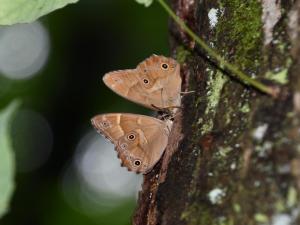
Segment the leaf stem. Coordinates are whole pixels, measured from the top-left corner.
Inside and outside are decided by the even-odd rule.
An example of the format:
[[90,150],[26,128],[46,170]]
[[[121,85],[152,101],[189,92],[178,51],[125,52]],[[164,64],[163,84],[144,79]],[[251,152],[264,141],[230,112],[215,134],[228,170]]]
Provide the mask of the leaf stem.
[[177,16],[164,0],[157,0],[166,11],[183,30],[197,43],[206,51],[208,55],[216,61],[221,69],[224,69],[233,74],[238,78],[245,84],[247,85],[251,85],[262,92],[270,95],[274,97],[278,94],[272,87],[267,86],[260,82],[254,79],[253,79],[240,70],[239,69],[239,68],[232,64],[228,62],[221,56],[215,51],[211,48],[198,36],[188,27],[182,19]]

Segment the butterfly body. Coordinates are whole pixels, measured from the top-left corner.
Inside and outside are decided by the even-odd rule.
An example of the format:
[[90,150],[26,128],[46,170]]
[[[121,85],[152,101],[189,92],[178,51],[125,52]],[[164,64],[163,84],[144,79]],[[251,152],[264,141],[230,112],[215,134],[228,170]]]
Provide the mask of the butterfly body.
[[107,139],[111,140],[114,145],[119,157],[122,161],[122,165],[128,168],[128,170],[140,173],[145,173],[152,169],[163,153],[168,141],[168,139],[170,128],[170,124],[152,117],[126,113],[110,113],[95,116],[92,120],[92,124],[99,133],[104,135]]

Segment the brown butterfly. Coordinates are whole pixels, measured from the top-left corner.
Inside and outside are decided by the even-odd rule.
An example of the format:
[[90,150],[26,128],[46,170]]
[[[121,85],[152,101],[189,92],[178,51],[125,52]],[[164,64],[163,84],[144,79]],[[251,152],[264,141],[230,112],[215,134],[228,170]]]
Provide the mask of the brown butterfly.
[[149,172],[161,157],[167,145],[170,130],[170,126],[168,122],[162,121],[152,117],[140,115],[123,113],[111,113],[94,116],[91,121],[96,130],[103,135],[113,143],[120,159],[121,159],[122,163],[121,165],[127,167],[128,171],[133,171],[139,173],[145,173]]
[[[167,144],[172,122],[168,119],[163,121],[158,119],[146,116],[132,114],[118,113],[96,115],[91,121],[96,130],[102,134],[114,144],[120,158],[122,162],[122,166],[126,166],[130,171],[134,171],[138,173],[146,173],[151,170],[160,158],[164,151]],[[173,59],[162,56],[153,55],[140,63],[135,69],[114,71],[106,74],[103,78],[104,83],[111,89],[122,97],[149,108],[160,111],[175,112],[171,109],[180,107],[181,101],[181,88],[180,65]]]
[[122,97],[151,109],[162,111],[174,108],[179,108],[181,103],[181,87],[180,66],[174,59],[156,55],[153,55],[143,61],[134,69],[114,71],[106,74],[103,78],[104,83],[111,89]]

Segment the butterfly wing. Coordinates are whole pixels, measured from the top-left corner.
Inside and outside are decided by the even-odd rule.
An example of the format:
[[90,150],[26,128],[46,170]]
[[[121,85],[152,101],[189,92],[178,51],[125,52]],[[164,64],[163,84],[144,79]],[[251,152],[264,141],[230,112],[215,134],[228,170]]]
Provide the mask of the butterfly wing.
[[95,116],[92,120],[92,123],[96,130],[112,141],[115,146],[118,156],[121,160],[123,166],[127,167],[131,171],[139,173],[146,173],[153,168],[162,155],[166,147],[168,141],[169,129],[165,122],[151,117],[133,114],[112,113],[110,114],[104,114]]
[[149,108],[157,110],[157,108],[163,109],[170,107],[180,107],[180,97],[181,85],[180,68],[179,64],[173,59],[162,56],[153,55],[139,64],[136,69],[128,70],[121,70],[108,73],[103,77],[103,80],[106,85],[115,92],[125,98]]
[[151,98],[153,98],[154,97],[149,97],[149,92],[145,91],[138,78],[139,74],[138,70],[134,69],[130,70],[123,70],[115,71],[105,74],[103,78],[104,83],[112,90],[119,95],[126,99],[142,105],[148,108],[153,108],[151,105]]

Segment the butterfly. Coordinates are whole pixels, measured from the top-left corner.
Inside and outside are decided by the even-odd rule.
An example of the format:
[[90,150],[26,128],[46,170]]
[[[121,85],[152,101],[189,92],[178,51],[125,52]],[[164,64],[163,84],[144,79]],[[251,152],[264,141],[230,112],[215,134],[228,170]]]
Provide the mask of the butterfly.
[[151,109],[161,111],[168,109],[176,108],[180,107],[181,101],[181,86],[180,65],[174,59],[156,55],[153,55],[143,61],[134,69],[121,70],[110,72],[104,75],[103,80],[108,87],[116,93],[125,98],[136,103]]
[[128,171],[133,171],[137,173],[145,173],[149,172],[161,157],[167,145],[170,131],[170,124],[164,121],[152,117],[141,115],[125,113],[111,113],[94,116],[91,121],[96,130],[103,135],[113,143],[120,159],[122,163],[121,165],[127,167]]
[[[121,161],[121,165],[127,167],[128,170],[140,173],[145,173],[149,172],[161,157],[167,145],[169,133],[172,125],[172,121],[168,119],[160,120],[152,117],[134,114],[120,113],[109,113],[95,116],[92,120],[92,124],[99,133],[102,134],[113,143]],[[174,59],[156,55],[153,55],[143,61],[134,69],[120,70],[111,72],[104,75],[103,80],[106,85],[117,94],[129,100],[154,110],[170,113],[174,109],[180,107],[181,101],[181,87],[180,66]]]

